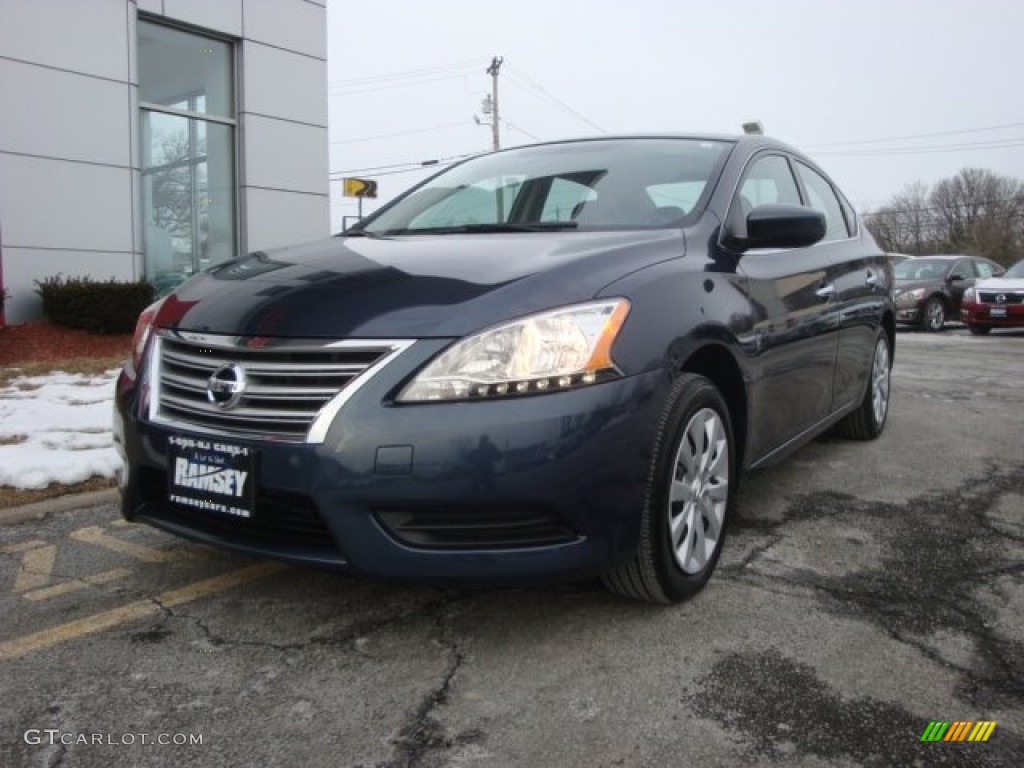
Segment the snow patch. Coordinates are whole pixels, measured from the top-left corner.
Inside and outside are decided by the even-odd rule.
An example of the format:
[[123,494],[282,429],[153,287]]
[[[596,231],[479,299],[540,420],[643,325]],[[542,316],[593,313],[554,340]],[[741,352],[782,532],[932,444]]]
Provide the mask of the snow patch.
[[[18,377],[5,386],[0,386],[0,485],[26,490],[41,489],[53,483],[72,484],[83,482],[93,476],[113,478],[121,462],[114,447],[111,429],[114,390],[118,371],[113,370],[94,376],[57,372],[44,376]],[[19,436],[25,436],[21,442],[12,442]]]

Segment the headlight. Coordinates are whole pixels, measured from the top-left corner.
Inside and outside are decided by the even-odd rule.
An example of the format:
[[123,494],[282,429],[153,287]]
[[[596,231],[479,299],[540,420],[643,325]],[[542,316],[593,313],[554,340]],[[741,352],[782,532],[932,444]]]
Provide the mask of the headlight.
[[974,287],[970,287],[965,290],[961,301],[968,302],[976,302],[976,291]]
[[911,306],[920,301],[924,298],[925,292],[925,288],[917,288],[904,291],[899,291],[895,293],[894,298],[895,303],[900,306]]
[[445,401],[490,398],[553,392],[596,383],[619,375],[610,355],[611,347],[629,312],[629,303],[622,298],[574,306],[533,315],[511,323],[492,328],[459,341],[426,366],[398,395],[398,402]]
[[144,309],[140,315],[134,331],[132,343],[132,364],[135,372],[139,371],[143,356],[155,319],[160,308],[165,299],[162,298]]

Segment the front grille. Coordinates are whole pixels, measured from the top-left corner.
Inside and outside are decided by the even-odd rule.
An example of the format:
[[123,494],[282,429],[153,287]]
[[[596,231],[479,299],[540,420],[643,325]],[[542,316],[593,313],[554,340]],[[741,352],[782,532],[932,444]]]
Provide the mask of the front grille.
[[374,514],[384,527],[401,542],[415,547],[449,549],[515,548],[549,546],[571,542],[579,537],[564,521],[543,508],[513,505],[477,507],[462,505],[440,507],[376,509]]
[[253,517],[246,519],[191,508],[168,500],[166,472],[144,468],[140,481],[141,496],[145,504],[142,516],[232,543],[276,549],[288,548],[337,560],[342,559],[330,530],[321,517],[315,503],[310,497],[296,493],[260,490],[257,495]]
[[[979,291],[979,299],[982,303],[1014,305],[1024,303],[1024,292]],[[1002,295],[1006,299],[1002,302],[998,302],[996,297]]]
[[[329,421],[360,382],[404,348],[409,342],[374,340],[325,343],[321,340],[269,339],[237,339],[233,337],[164,332],[155,339],[154,350],[156,388],[149,412],[154,421],[192,427],[203,432],[248,438],[300,442],[322,442]],[[244,378],[244,389],[237,402],[213,403],[208,393],[209,380],[217,372],[231,365],[237,366]]]

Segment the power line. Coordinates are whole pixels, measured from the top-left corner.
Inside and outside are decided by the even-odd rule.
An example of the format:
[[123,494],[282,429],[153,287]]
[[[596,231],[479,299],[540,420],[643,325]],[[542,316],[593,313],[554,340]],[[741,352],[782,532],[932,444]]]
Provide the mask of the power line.
[[415,80],[410,80],[406,82],[396,82],[358,89],[344,90],[332,92],[328,91],[328,97],[331,98],[351,96],[388,90],[427,85],[452,80],[465,78],[468,72],[461,72],[452,74],[433,76]]
[[396,173],[404,173],[444,166],[483,153],[479,152],[473,152],[448,157],[419,161],[413,161],[388,165],[333,171],[329,172],[329,177],[342,177],[361,173],[382,171],[373,175],[390,175]]
[[811,152],[814,156],[856,156],[860,157],[908,155],[995,149],[1014,148],[1024,146],[1024,139],[1015,138],[988,142],[962,143],[958,144],[866,150]]
[[515,64],[509,65],[521,74],[520,75],[512,74],[512,80],[522,87],[532,90],[539,94],[549,101],[582,121],[594,129],[602,133],[607,133],[607,131],[592,121],[577,110],[570,106],[560,99],[559,99],[542,86],[534,81],[527,73]]
[[536,141],[543,141],[543,139],[524,129],[514,124],[509,121],[504,120],[506,127],[510,128],[519,132],[527,136]]
[[881,143],[958,135],[1022,127],[1024,123],[1011,123],[1001,125],[967,129],[919,134],[844,142],[836,142],[819,144],[803,145],[804,150],[825,147],[850,146],[856,146]]
[[469,60],[445,65],[408,70],[400,72],[355,78],[333,80],[328,82],[328,89],[339,89],[353,87],[360,87],[380,82],[414,78],[459,70],[464,70],[468,71],[475,68],[486,59],[482,58]]
[[459,121],[442,125],[396,132],[336,141],[330,142],[330,146],[358,143],[429,132],[467,125],[467,121]]

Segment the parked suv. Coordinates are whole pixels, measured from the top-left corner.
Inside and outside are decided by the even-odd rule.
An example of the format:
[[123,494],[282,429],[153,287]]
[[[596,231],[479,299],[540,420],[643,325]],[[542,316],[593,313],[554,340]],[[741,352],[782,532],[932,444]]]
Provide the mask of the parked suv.
[[611,590],[660,603],[685,599],[705,585],[720,554],[740,473],[769,464],[833,426],[850,438],[874,439],[886,424],[894,333],[891,266],[834,185],[813,162],[786,145],[764,137],[611,137],[541,144],[475,157],[433,176],[349,231],[330,240],[248,255],[195,276],[140,317],[132,358],[117,383],[115,434],[125,459],[121,483],[124,517],[217,546],[383,578],[449,585],[518,584],[602,575]]
[[915,325],[926,331],[933,332],[941,331],[947,319],[958,319],[964,292],[974,284],[976,279],[1002,274],[1003,268],[996,263],[983,258],[958,255],[937,255],[904,260],[897,264],[894,271],[896,281],[894,295],[897,323]]

